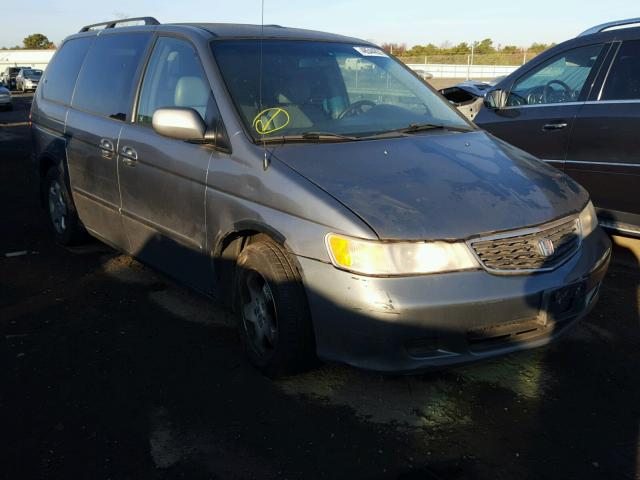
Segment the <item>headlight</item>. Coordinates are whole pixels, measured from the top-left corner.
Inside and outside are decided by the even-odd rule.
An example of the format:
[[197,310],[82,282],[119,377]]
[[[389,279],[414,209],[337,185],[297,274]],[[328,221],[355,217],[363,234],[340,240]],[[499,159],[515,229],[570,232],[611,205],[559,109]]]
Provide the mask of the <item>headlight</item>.
[[472,269],[478,269],[480,265],[465,243],[452,243],[440,241],[434,242],[385,242],[357,239],[335,234],[328,234],[326,238],[326,244],[332,263],[338,268],[366,275],[376,275],[395,276],[433,273]]
[[585,238],[595,230],[598,225],[598,221],[595,209],[591,201],[589,201],[587,205],[581,212],[579,216],[579,220],[581,228],[582,233],[582,237]]

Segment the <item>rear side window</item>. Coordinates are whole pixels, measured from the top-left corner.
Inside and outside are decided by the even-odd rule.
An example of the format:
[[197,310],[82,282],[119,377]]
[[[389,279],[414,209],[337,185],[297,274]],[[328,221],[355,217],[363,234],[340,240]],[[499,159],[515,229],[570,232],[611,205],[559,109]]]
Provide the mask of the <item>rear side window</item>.
[[612,66],[602,93],[601,100],[630,100],[640,99],[640,40],[625,41],[621,47]]
[[86,37],[70,40],[64,43],[47,69],[46,78],[43,87],[43,96],[47,99],[59,102],[66,104],[70,103],[71,97],[78,74],[88,50],[95,37]]
[[93,113],[125,121],[129,111],[136,78],[136,73],[151,38],[151,34],[133,34],[99,35],[89,53],[79,76],[77,85],[71,106]]

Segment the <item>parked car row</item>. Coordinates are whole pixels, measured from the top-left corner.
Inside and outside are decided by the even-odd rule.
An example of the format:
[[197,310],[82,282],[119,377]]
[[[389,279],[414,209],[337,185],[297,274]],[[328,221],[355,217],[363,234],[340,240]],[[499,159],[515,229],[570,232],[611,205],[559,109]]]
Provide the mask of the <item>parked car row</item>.
[[19,67],[7,67],[1,75],[0,73],[0,85],[10,90],[18,90],[23,92],[30,91],[35,91],[42,75],[43,71],[41,70],[28,67]]

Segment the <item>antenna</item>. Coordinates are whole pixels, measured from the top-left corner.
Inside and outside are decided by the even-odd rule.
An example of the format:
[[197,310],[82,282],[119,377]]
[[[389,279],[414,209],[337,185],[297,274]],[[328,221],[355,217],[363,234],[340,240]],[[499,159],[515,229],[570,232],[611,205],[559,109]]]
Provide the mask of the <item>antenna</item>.
[[[262,112],[264,110],[263,103],[262,91],[263,77],[263,49],[264,27],[264,10],[265,0],[261,0],[261,22],[260,45],[259,68],[259,112]],[[265,138],[265,134],[261,133],[263,148],[264,155],[263,160],[263,169],[266,170],[269,166],[269,161],[267,153]]]

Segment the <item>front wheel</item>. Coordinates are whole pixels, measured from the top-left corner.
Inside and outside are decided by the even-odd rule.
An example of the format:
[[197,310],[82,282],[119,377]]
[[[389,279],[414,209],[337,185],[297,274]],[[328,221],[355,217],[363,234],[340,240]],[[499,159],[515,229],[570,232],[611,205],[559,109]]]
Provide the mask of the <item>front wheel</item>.
[[316,363],[314,335],[305,293],[298,271],[283,248],[270,240],[258,240],[244,249],[238,257],[235,281],[235,298],[240,332],[246,352],[251,362],[267,376],[274,378],[307,370]]
[[44,178],[43,189],[45,204],[48,213],[49,223],[54,235],[56,242],[65,245],[72,245],[80,243],[86,239],[86,233],[79,219],[70,194],[66,186],[62,172],[56,167],[51,167]]

